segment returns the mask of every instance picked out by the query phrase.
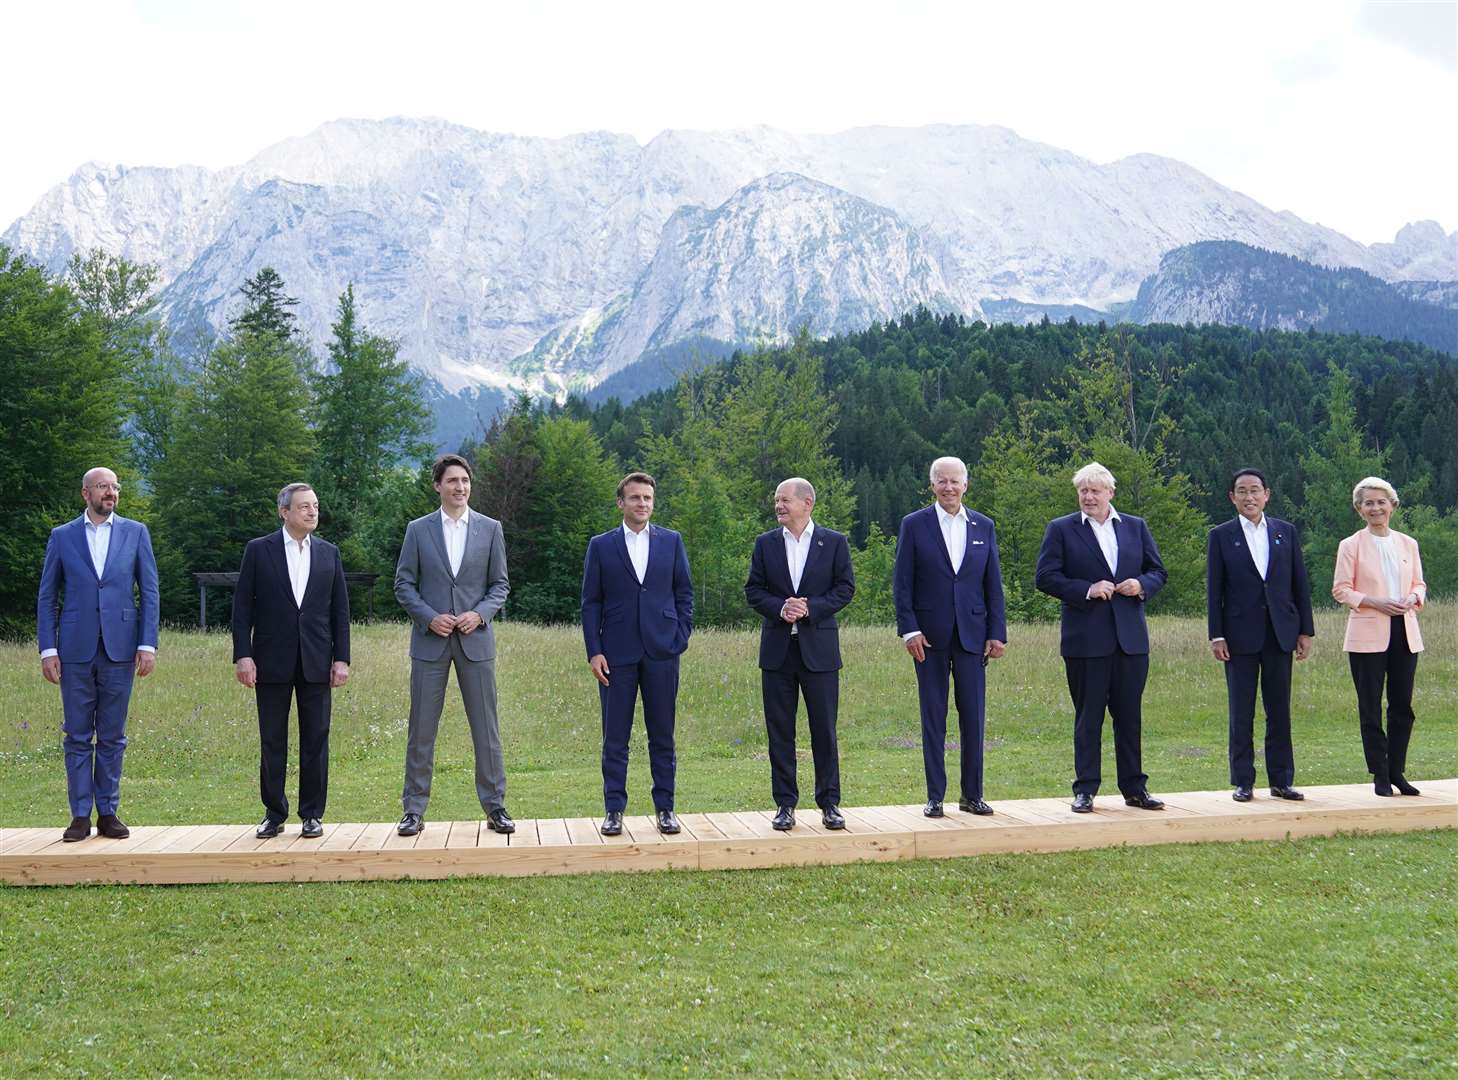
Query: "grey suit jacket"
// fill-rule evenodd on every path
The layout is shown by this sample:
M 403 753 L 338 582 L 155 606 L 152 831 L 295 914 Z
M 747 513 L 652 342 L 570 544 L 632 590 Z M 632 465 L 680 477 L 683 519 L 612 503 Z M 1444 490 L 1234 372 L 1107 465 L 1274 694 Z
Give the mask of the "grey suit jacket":
M 451 574 L 438 510 L 414 520 L 408 524 L 397 567 L 394 587 L 397 599 L 412 619 L 410 657 L 436 661 L 447 654 L 450 641 L 429 631 L 429 623 L 440 613 L 461 614 L 476 610 L 484 624 L 471 634 L 457 634 L 466 658 L 479 661 L 494 659 L 496 653 L 492 621 L 510 593 L 502 526 L 498 521 L 470 509 L 466 546 L 458 574 Z

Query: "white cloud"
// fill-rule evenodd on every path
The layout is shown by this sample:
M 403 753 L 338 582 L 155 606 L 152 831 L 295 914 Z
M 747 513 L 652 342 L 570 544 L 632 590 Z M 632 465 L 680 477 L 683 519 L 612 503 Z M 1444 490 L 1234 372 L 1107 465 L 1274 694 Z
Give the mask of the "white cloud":
M 341 116 L 432 115 L 487 130 L 554 136 L 597 128 L 628 133 L 644 141 L 667 127 L 710 129 L 764 124 L 799 131 L 832 131 L 865 124 L 996 123 L 1102 162 L 1141 151 L 1179 158 L 1268 205 L 1331 225 L 1363 241 L 1386 240 L 1406 221 L 1431 216 L 1458 228 L 1458 153 L 1438 126 L 1452 111 L 1458 79 L 1450 65 L 1411 62 L 1412 39 L 1373 28 L 1371 7 L 1352 1 L 1196 4 L 1035 2 L 1016 4 L 822 2 L 465 4 L 321 1 L 189 4 L 178 2 L 72 3 L 0 10 L 12 85 L 32 88 L 24 106 L 7 108 L 0 125 L 8 166 L 0 178 L 0 223 L 12 220 L 83 161 L 220 166 L 242 162 L 272 142 Z

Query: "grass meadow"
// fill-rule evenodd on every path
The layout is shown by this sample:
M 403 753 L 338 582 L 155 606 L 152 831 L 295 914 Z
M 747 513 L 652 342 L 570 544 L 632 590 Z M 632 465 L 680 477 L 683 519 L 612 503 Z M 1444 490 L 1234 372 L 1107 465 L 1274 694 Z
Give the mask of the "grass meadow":
M 1444 1076 L 1458 1073 L 1457 832 L 1150 848 L 790 870 L 382 883 L 0 889 L 0 1074 L 137 1075 L 831 1075 Z M 134 693 L 121 813 L 131 825 L 251 821 L 259 817 L 254 700 L 232 677 L 225 635 L 167 632 L 156 671 Z M 510 809 L 518 817 L 601 814 L 597 696 L 575 629 L 499 625 L 498 679 Z M 697 632 L 683 663 L 678 726 L 678 809 L 684 813 L 771 805 L 754 633 Z M 397 818 L 409 693 L 405 627 L 356 626 L 352 682 L 334 696 L 328 821 Z M 846 805 L 924 800 L 912 664 L 890 629 L 845 629 L 839 738 Z M 1054 626 L 1016 626 L 1007 657 L 990 666 L 986 768 L 988 801 L 1068 793 L 1072 720 Z M 1198 619 L 1156 619 L 1143 736 L 1153 792 L 1226 787 L 1224 682 Z M 0 646 L 0 825 L 66 825 L 57 689 L 42 681 L 33 646 Z M 1320 613 L 1316 656 L 1297 667 L 1293 702 L 1298 786 L 1366 778 L 1338 612 Z M 1428 650 L 1419 664 L 1409 779 L 1458 776 L 1458 605 L 1431 604 L 1422 615 Z M 428 821 L 477 816 L 467 727 L 457 697 L 447 697 Z M 642 729 L 632 747 L 629 812 L 650 812 Z M 802 806 L 813 785 L 802 716 Z M 1113 790 L 1112 742 L 1105 733 L 1105 791 Z M 948 758 L 955 797 L 955 731 Z

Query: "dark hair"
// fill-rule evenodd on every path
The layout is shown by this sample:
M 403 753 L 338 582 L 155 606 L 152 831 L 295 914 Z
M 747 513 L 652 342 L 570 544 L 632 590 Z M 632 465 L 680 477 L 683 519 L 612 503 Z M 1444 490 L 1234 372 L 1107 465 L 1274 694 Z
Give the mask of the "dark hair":
M 656 491 L 656 482 L 652 476 L 640 471 L 628 473 L 619 483 L 616 489 L 616 499 L 623 499 L 626 487 L 631 483 L 645 484 Z
M 473 469 L 467 459 L 458 454 L 446 453 L 435 458 L 432 469 L 432 479 L 434 483 L 439 483 L 447 469 L 452 466 L 459 466 L 465 469 L 469 478 L 474 479 Z
M 1251 467 L 1249 468 L 1241 468 L 1232 473 L 1229 482 L 1228 492 L 1233 494 L 1237 480 L 1242 476 L 1252 475 L 1258 478 L 1261 482 L 1263 488 L 1269 489 L 1269 485 L 1262 471 L 1256 468 Z

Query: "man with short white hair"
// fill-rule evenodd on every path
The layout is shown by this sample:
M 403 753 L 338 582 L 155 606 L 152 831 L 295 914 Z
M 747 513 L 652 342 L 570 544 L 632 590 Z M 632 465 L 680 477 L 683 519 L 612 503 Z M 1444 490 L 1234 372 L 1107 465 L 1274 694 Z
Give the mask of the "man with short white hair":
M 1080 511 L 1052 520 L 1047 527 L 1036 565 L 1036 588 L 1061 600 L 1061 644 L 1070 694 L 1075 710 L 1073 812 L 1090 814 L 1101 779 L 1101 735 L 1106 708 L 1112 719 L 1119 786 L 1127 805 L 1149 810 L 1162 810 L 1164 803 L 1149 794 L 1141 760 L 1141 700 L 1148 673 L 1149 641 L 1143 606 L 1168 580 L 1151 532 L 1141 518 L 1117 512 L 1112 505 L 1116 480 L 1106 467 L 1093 461 L 1072 476 Z
M 1004 598 L 995 528 L 991 519 L 962 505 L 968 485 L 967 467 L 961 459 L 949 456 L 936 459 L 930 467 L 930 483 L 936 502 L 903 518 L 898 538 L 893 579 L 897 629 L 916 665 L 927 798 L 924 816 L 942 817 L 946 783 L 945 736 L 949 683 L 953 681 L 961 740 L 959 810 L 981 816 L 994 813 L 983 797 L 983 748 L 985 728 L 985 664 L 1004 654 L 1007 637 Z
M 84 841 L 90 834 L 92 809 L 96 809 L 99 836 L 124 840 L 131 832 L 118 816 L 126 724 L 134 674 L 145 678 L 154 668 L 159 628 L 159 590 L 157 570 L 147 526 L 114 513 L 121 489 L 115 472 L 98 466 L 87 471 L 82 480 L 83 514 L 51 531 L 45 554 L 37 600 L 37 626 L 43 678 L 60 686 L 63 712 L 64 752 L 69 803 L 74 817 L 61 838 L 66 842 Z

